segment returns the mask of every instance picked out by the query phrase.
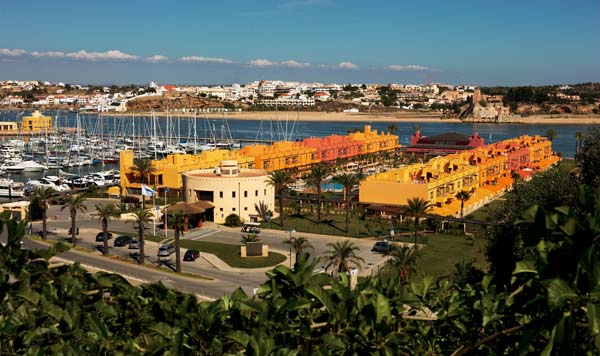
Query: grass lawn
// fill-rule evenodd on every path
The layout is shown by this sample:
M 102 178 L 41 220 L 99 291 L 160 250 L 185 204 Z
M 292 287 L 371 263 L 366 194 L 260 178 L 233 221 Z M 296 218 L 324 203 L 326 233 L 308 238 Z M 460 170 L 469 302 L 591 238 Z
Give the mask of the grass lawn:
M 465 218 L 470 219 L 485 221 L 488 217 L 491 212 L 496 209 L 502 206 L 507 201 L 503 197 L 499 197 L 478 209 L 465 216 Z
M 293 229 L 299 232 L 303 232 L 330 235 L 356 237 L 360 238 L 365 237 L 380 236 L 389 234 L 389 222 L 377 223 L 379 222 L 370 219 L 362 220 L 355 217 L 350 217 L 349 234 L 345 234 L 345 214 L 336 215 L 332 214 L 328 215 L 322 214 L 321 224 L 317 224 L 317 220 L 316 215 L 306 214 L 302 215 L 293 215 L 284 217 L 284 230 Z M 279 219 L 273 219 L 270 224 L 270 228 L 282 230 Z M 261 222 L 261 228 L 269 228 L 269 224 L 265 222 Z
M 470 241 L 464 236 L 456 235 L 433 234 L 428 236 L 428 244 L 420 250 L 420 255 L 418 261 L 418 268 L 426 274 L 432 274 L 436 275 L 445 274 L 452 271 L 454 263 L 464 260 L 475 260 L 475 265 L 480 268 L 485 270 L 486 266 L 485 249 L 487 244 L 487 240 L 479 238 Z
M 182 239 L 180 247 L 198 249 L 200 253 L 205 252 L 213 254 L 232 267 L 239 268 L 258 268 L 274 266 L 282 262 L 287 258 L 284 255 L 270 251 L 268 257 L 254 257 L 240 258 L 240 245 L 227 244 L 221 243 L 202 241 L 197 241 Z
M 475 260 L 475 266 L 486 271 L 487 264 L 485 256 L 485 248 L 488 241 L 479 237 L 471 241 L 462 235 L 450 235 L 435 233 L 437 234 L 429 234 L 423 239 L 421 235 L 419 237 L 419 243 L 425 242 L 427 244 L 419 250 L 419 256 L 417 262 L 417 269 L 426 275 L 443 275 L 452 272 L 454 268 L 454 264 L 463 260 Z M 414 241 L 413 237 L 404 236 L 396 240 L 411 242 Z M 381 272 L 386 275 L 396 273 L 387 268 Z

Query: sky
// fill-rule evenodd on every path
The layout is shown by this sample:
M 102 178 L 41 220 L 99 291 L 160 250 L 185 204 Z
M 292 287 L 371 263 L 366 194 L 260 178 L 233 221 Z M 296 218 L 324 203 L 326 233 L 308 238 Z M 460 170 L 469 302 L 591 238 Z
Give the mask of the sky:
M 0 3 L 0 79 L 57 81 L 85 84 L 142 84 L 154 81 L 163 84 L 218 84 L 243 83 L 256 80 L 283 80 L 330 83 L 425 83 L 430 81 L 450 84 L 517 85 L 559 84 L 600 81 L 600 0 L 514 0 L 491 1 L 459 0 L 449 1 L 359 0 L 222 0 L 218 1 L 138 0 L 103 1 L 39 0 L 17 1 L 7 0 Z

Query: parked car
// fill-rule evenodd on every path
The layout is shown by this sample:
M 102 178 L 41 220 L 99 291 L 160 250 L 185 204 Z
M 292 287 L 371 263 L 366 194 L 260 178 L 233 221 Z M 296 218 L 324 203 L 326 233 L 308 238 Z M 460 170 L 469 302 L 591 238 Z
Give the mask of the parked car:
M 175 253 L 175 246 L 168 244 L 167 245 L 163 245 L 159 247 L 158 256 L 160 257 L 164 257 L 169 256 L 174 253 Z
M 131 240 L 129 242 L 128 248 L 131 249 L 138 249 L 140 248 L 140 244 L 139 240 L 135 239 Z
M 103 232 L 99 232 L 96 236 L 96 240 L 97 242 L 101 242 L 104 241 L 104 234 Z M 112 233 L 108 232 L 107 233 L 108 239 L 111 239 L 112 237 Z
M 184 255 L 183 260 L 186 261 L 195 261 L 199 256 L 199 251 L 195 249 L 188 249 Z
M 376 252 L 386 253 L 391 251 L 392 247 L 391 243 L 387 241 L 380 241 L 376 242 L 371 250 L 371 251 Z
M 117 236 L 114 241 L 114 246 L 117 247 L 122 247 L 128 245 L 132 239 L 130 236 L 122 235 L 118 236 Z

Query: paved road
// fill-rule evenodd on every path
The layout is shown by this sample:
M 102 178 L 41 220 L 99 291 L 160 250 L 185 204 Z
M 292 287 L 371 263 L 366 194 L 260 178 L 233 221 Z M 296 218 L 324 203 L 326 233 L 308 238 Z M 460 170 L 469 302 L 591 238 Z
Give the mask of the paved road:
M 100 269 L 110 271 L 142 281 L 153 282 L 161 280 L 165 285 L 178 289 L 214 299 L 230 293 L 240 286 L 249 294 L 267 279 L 265 273 L 268 269 L 224 270 L 218 269 L 203 258 L 190 262 L 182 262 L 183 272 L 205 276 L 214 279 L 209 281 L 179 276 L 174 274 L 102 257 L 100 251 L 92 254 L 72 250 L 61 255 L 60 257 Z M 113 201 L 91 200 L 86 202 L 88 209 L 85 213 L 78 212 L 77 222 L 80 232 L 78 245 L 94 250 L 103 243 L 94 241 L 96 234 L 101 231 L 100 224 L 91 215 L 95 210 L 94 205 Z M 226 243 L 239 244 L 242 234 L 239 228 L 230 228 L 208 223 L 203 228 L 194 230 L 184 234 L 184 238 Z M 49 238 L 57 239 L 66 238 L 70 227 L 70 218 L 68 210 L 61 211 L 59 206 L 50 206 L 48 213 L 48 224 Z M 366 260 L 360 274 L 368 275 L 385 261 L 383 256 L 369 251 L 375 241 L 369 240 L 351 239 L 360 249 L 358 254 Z M 290 236 L 288 232 L 275 230 L 263 230 L 259 235 L 263 242 L 269 244 L 271 250 L 289 255 L 289 246 L 282 243 Z M 295 233 L 291 236 L 303 236 L 309 239 L 314 248 L 313 256 L 323 256 L 329 242 L 344 240 L 345 238 L 312 234 Z M 109 222 L 109 231 L 135 232 L 132 223 L 118 220 Z M 158 245 L 148 240 L 146 246 L 147 261 L 157 265 L 161 264 L 157 256 Z M 110 254 L 119 255 L 127 258 L 132 251 L 125 247 L 112 247 L 114 240 L 109 240 Z M 33 232 L 41 230 L 41 222 L 35 222 L 32 227 Z M 40 246 L 38 242 L 32 241 L 26 244 Z M 174 255 L 167 262 L 174 265 Z M 165 233 L 157 229 L 157 234 Z M 284 263 L 289 264 L 289 257 Z M 171 230 L 168 235 L 174 236 Z

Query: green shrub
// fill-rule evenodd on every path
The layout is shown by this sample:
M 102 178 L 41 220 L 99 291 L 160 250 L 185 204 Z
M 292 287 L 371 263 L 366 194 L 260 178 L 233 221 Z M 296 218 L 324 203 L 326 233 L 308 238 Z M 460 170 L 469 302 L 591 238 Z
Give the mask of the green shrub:
M 225 226 L 234 227 L 242 226 L 241 225 L 241 221 L 240 217 L 236 214 L 231 213 L 233 214 L 228 215 L 225 220 Z

